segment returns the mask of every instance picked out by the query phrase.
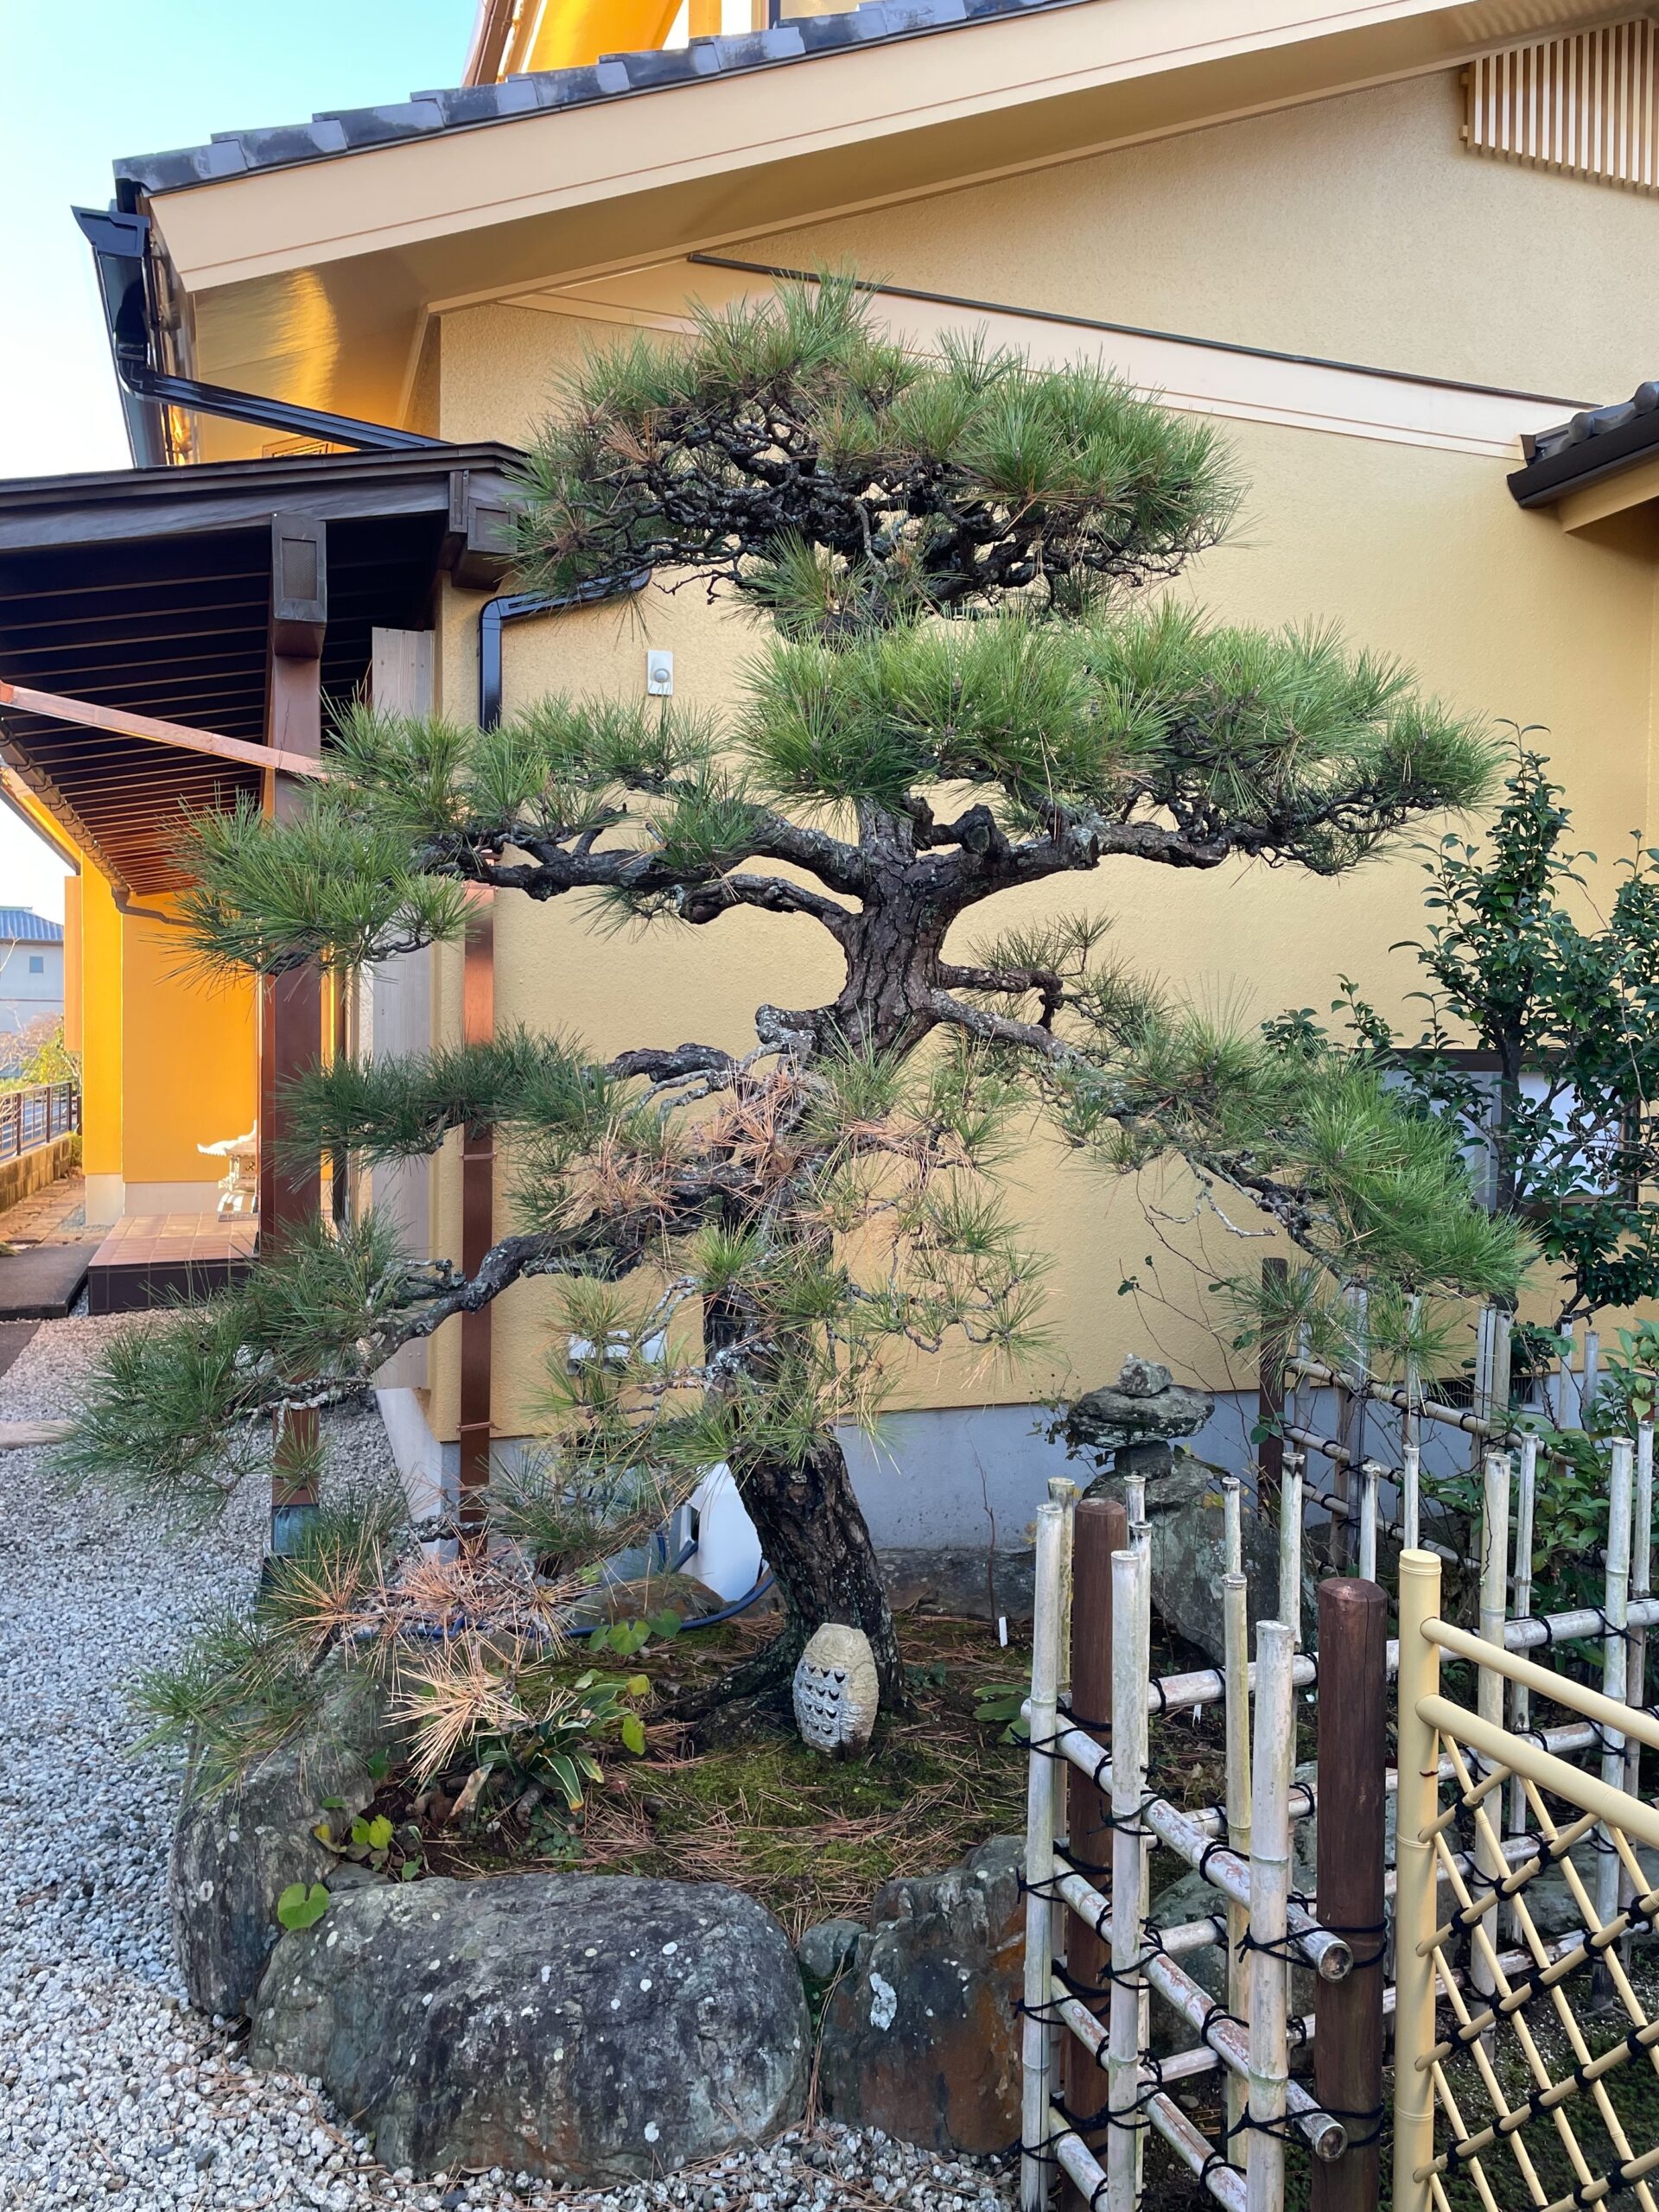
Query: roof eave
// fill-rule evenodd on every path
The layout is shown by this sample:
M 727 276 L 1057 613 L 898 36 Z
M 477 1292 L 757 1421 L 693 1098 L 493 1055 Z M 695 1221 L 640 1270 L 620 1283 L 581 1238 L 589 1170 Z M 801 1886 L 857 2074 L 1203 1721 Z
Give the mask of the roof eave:
M 1576 493 L 1659 455 L 1659 410 L 1638 416 L 1618 428 L 1572 444 L 1510 474 L 1506 481 L 1517 505 L 1528 509 L 1554 505 Z

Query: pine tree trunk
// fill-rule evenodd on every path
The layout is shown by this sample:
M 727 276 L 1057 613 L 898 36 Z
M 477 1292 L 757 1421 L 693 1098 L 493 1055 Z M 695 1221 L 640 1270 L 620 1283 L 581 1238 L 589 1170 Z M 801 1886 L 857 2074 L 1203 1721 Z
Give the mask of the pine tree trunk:
M 819 1438 L 806 1459 L 792 1465 L 765 1461 L 745 1475 L 740 1489 L 785 1608 L 786 1624 L 779 1656 L 791 1662 L 816 1628 L 830 1622 L 861 1628 L 869 1638 L 879 1671 L 883 1703 L 890 1710 L 904 1702 L 904 1681 L 896 1631 L 874 1548 L 838 1441 L 831 1435 Z

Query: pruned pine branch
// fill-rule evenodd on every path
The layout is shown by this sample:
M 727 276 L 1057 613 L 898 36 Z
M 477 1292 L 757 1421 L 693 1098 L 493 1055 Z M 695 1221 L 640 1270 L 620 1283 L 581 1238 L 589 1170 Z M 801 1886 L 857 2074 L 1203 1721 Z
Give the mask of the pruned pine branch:
M 521 537 L 527 573 L 538 588 L 557 590 L 639 565 L 690 571 L 746 594 L 786 632 L 840 637 L 925 613 L 994 606 L 1012 594 L 1034 594 L 1058 613 L 1085 608 L 1101 589 L 1170 574 L 1220 535 L 1236 502 L 1229 456 L 1210 425 L 1148 408 L 1119 377 L 1096 365 L 1034 373 L 1017 354 L 950 340 L 934 361 L 911 355 L 878 333 L 871 302 L 850 279 L 830 277 L 721 312 L 694 308 L 695 334 L 683 348 L 634 340 L 588 361 L 533 452 L 530 509 Z

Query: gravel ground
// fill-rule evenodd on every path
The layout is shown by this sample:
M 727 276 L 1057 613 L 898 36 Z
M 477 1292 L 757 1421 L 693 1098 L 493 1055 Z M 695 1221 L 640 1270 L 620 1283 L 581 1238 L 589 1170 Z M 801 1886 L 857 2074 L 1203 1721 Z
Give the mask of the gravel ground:
M 1001 2212 L 1014 2201 L 1006 2167 L 942 2159 L 873 2134 L 823 2126 L 663 2181 L 573 2196 L 505 2175 L 391 2176 L 311 2084 L 249 2069 L 235 2037 L 188 2010 L 171 1958 L 164 1885 L 178 1775 L 166 1756 L 132 1757 L 138 1730 L 124 1694 L 134 1669 L 171 1654 L 195 1624 L 250 1592 L 261 1547 L 264 1519 L 252 1498 L 202 1540 L 162 1539 L 144 1518 L 101 1498 L 67 1499 L 30 1452 L 0 1456 L 0 2206 L 9 2212 L 117 2204 L 131 2212 L 252 2212 L 266 2207 L 365 2212 L 368 2207 L 582 2207 L 585 2212 L 637 2212 L 662 2204 L 704 2212 L 785 2212 L 785 2208 L 903 2206 L 921 2212 Z M 0 1382 L 0 1420 L 50 1419 L 73 1411 L 77 1376 L 109 1324 L 73 1319 L 44 1325 Z M 377 1417 L 334 1416 L 329 1436 L 332 1467 L 372 1474 L 387 1465 Z

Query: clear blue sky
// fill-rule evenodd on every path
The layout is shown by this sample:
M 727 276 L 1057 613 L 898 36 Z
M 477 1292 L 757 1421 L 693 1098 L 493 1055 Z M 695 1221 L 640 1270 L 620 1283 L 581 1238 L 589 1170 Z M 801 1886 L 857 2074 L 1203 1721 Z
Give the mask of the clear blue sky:
M 474 0 L 290 0 L 276 10 L 220 0 L 83 0 L 73 7 L 43 0 L 0 0 L 0 62 L 8 203 L 0 251 L 0 479 L 125 466 L 129 461 L 86 247 L 69 213 L 72 205 L 106 206 L 111 194 L 111 163 L 116 156 L 205 142 L 213 132 L 294 122 L 322 109 L 373 104 L 460 81 L 474 12 Z M 61 914 L 61 868 L 0 809 L 0 902 Z

